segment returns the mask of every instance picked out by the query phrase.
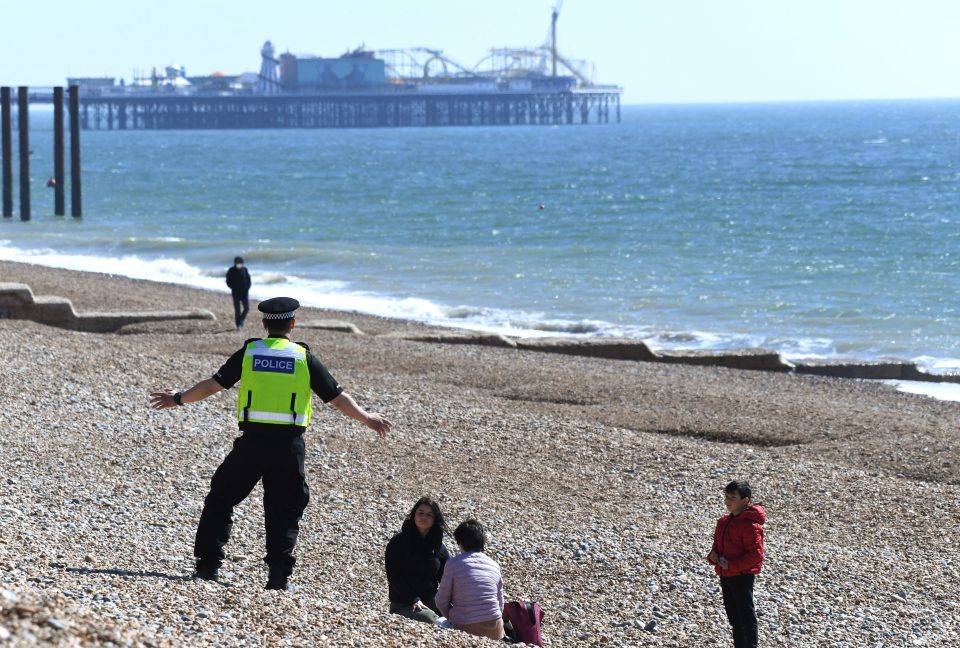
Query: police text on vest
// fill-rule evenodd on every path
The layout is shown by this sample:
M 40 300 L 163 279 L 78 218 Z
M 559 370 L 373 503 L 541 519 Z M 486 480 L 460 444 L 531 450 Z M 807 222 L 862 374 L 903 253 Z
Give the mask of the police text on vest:
M 282 358 L 267 356 L 260 356 L 254 355 L 252 367 L 253 371 L 261 371 L 292 374 L 294 373 L 294 359 L 290 358 Z

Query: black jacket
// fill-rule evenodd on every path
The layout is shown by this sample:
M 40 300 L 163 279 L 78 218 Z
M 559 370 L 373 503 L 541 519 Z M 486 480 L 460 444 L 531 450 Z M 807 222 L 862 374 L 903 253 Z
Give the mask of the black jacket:
M 231 266 L 226 273 L 226 283 L 233 293 L 241 295 L 248 293 L 251 283 L 249 272 L 245 266 L 238 268 L 235 266 Z
M 389 588 L 389 602 L 412 605 L 418 600 L 425 602 L 435 597 L 443 572 L 444 566 L 450 556 L 442 540 L 442 533 L 435 529 L 425 538 L 417 530 L 412 520 L 405 520 L 401 529 L 387 544 L 385 555 L 385 564 Z

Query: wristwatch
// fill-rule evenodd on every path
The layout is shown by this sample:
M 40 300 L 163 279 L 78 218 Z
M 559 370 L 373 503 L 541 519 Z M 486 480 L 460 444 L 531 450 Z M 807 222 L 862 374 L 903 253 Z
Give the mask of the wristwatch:
M 184 404 L 182 401 L 182 396 L 183 392 L 179 391 L 177 391 L 173 396 L 173 400 L 177 406 L 183 406 Z

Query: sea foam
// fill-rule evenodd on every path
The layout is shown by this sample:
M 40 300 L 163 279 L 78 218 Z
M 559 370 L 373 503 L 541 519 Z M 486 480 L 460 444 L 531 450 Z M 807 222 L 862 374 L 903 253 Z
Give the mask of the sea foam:
M 720 351 L 747 348 L 766 348 L 779 351 L 786 360 L 812 362 L 835 359 L 838 355 L 827 338 L 793 340 L 741 334 L 721 334 L 704 331 L 659 331 L 643 326 L 622 326 L 598 320 L 568 320 L 546 317 L 544 313 L 460 305 L 447 306 L 419 297 L 390 296 L 352 289 L 349 283 L 338 280 L 315 280 L 267 270 L 250 272 L 254 283 L 249 296 L 260 301 L 284 293 L 294 296 L 305 306 L 422 322 L 427 324 L 527 338 L 554 336 L 631 338 L 645 341 L 654 351 L 685 350 Z M 0 240 L 0 260 L 26 263 L 72 270 L 97 272 L 138 279 L 178 284 L 219 292 L 228 292 L 224 279 L 226 269 L 200 268 L 178 258 L 145 259 L 136 255 L 104 256 L 59 253 L 50 249 L 19 250 L 9 242 Z M 903 391 L 928 395 L 945 400 L 960 400 L 960 386 L 904 381 L 889 381 Z M 925 356 L 913 359 L 921 368 L 936 372 L 952 372 L 960 367 L 960 359 L 939 359 Z

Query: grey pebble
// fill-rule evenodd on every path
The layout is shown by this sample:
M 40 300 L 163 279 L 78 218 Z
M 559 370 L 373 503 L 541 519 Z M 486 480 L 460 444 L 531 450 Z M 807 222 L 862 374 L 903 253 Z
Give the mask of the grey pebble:
M 60 630 L 65 630 L 66 626 L 63 622 L 57 619 L 53 618 L 49 618 L 45 620 L 47 624 L 55 629 Z

